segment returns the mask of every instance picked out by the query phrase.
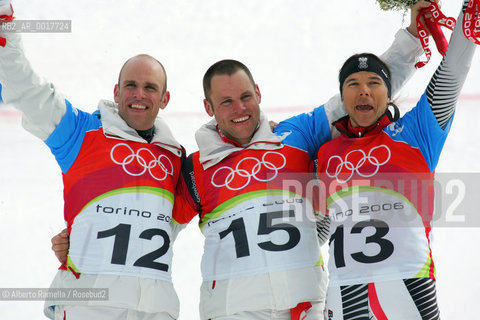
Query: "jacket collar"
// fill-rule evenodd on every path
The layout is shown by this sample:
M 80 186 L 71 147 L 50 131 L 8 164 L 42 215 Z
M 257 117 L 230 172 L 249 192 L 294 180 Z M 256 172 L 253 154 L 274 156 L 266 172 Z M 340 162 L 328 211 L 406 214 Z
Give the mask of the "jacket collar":
M 118 114 L 118 105 L 112 101 L 104 100 L 100 100 L 97 113 L 101 120 L 104 133 L 107 137 L 117 139 L 133 141 L 143 143 L 148 143 L 137 132 L 137 131 L 129 126 Z M 157 117 L 154 125 L 155 131 L 151 144 L 156 144 L 170 151 L 181 158 L 183 152 L 183 148 L 173 136 L 169 128 L 163 119 Z
M 375 135 L 382 131 L 386 126 L 395 121 L 399 120 L 399 110 L 397 106 L 393 104 L 390 104 L 386 111 L 375 123 L 370 126 L 366 127 L 353 127 L 351 124 L 350 118 L 348 115 L 332 123 L 333 126 L 340 132 L 342 136 L 352 138 L 356 138 Z
M 195 134 L 196 141 L 199 148 L 199 158 L 204 170 L 220 162 L 231 154 L 245 149 L 274 150 L 282 148 L 283 146 L 282 142 L 283 138 L 272 133 L 268 120 L 261 111 L 259 124 L 249 144 L 244 146 L 241 145 L 227 138 L 219 131 L 217 121 L 213 119 L 201 127 Z

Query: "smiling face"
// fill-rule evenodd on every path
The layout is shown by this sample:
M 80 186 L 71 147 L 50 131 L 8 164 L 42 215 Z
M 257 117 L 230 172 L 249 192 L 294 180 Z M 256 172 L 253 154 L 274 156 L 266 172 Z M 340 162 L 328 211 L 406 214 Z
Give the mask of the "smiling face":
M 385 112 L 389 101 L 388 94 L 388 90 L 384 82 L 380 76 L 375 73 L 363 71 L 354 73 L 347 77 L 344 83 L 343 90 L 343 103 L 350 118 L 353 127 L 359 127 L 357 126 L 367 127 L 375 123 Z
M 147 55 L 139 55 L 128 60 L 122 68 L 119 78 L 119 83 L 115 85 L 114 94 L 114 99 L 118 106 L 118 110 L 119 114 L 128 125 L 136 130 L 147 130 L 153 127 L 157 115 L 160 109 L 164 109 L 168 103 L 170 95 L 165 89 L 166 76 L 164 70 L 158 61 Z
M 243 70 L 239 70 L 231 75 L 224 74 L 216 75 L 211 78 L 211 86 L 208 99 L 204 99 L 205 110 L 210 116 L 214 116 L 222 133 L 228 138 L 242 145 L 248 144 L 253 136 L 259 122 L 260 114 L 259 104 L 261 100 L 261 95 L 258 86 L 254 84 Z

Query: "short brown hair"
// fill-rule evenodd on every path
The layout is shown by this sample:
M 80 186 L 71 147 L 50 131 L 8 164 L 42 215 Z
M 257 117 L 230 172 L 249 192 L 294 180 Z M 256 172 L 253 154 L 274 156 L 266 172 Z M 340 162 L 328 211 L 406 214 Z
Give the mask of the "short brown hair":
M 251 73 L 249 69 L 242 63 L 236 60 L 229 59 L 225 59 L 217 62 L 210 66 L 206 72 L 203 78 L 203 87 L 205 99 L 207 99 L 210 103 L 211 86 L 211 82 L 213 77 L 217 75 L 228 75 L 230 76 L 237 72 L 237 71 L 242 70 L 245 72 L 252 83 L 252 85 L 255 85 L 255 82 Z

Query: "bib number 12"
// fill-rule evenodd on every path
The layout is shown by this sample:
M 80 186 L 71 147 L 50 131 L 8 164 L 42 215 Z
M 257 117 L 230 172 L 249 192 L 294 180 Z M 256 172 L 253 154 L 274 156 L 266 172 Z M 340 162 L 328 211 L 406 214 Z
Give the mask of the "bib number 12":
M 151 228 L 153 229 L 147 229 L 140 233 L 139 239 L 152 240 L 153 237 L 158 236 L 163 237 L 163 245 L 159 248 L 138 258 L 132 266 L 149 268 L 167 272 L 169 267 L 167 264 L 156 262 L 155 260 L 167 253 L 170 245 L 170 240 L 166 230 Z M 111 264 L 126 265 L 127 254 L 130 240 L 131 225 L 127 224 L 118 224 L 117 226 L 111 229 L 97 232 L 97 239 L 114 237 L 114 242 L 111 260 Z

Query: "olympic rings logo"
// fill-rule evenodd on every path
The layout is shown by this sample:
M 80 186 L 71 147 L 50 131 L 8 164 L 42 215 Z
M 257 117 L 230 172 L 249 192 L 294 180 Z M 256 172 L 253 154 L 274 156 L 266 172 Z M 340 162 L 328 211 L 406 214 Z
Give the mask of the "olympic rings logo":
M 219 188 L 222 187 L 226 187 L 230 190 L 235 191 L 240 190 L 249 185 L 252 178 L 260 182 L 267 182 L 275 179 L 278 175 L 280 170 L 286 166 L 286 159 L 284 155 L 280 153 L 271 151 L 263 154 L 261 160 L 253 157 L 246 157 L 239 161 L 234 169 L 228 166 L 224 166 L 217 169 L 212 176 L 211 181 L 212 185 Z M 271 176 L 266 174 L 262 175 L 258 174 L 262 171 L 262 167 L 264 172 L 268 170 L 274 173 Z M 251 170 L 245 169 L 251 167 Z M 220 183 L 217 182 L 221 179 Z
M 116 164 L 121 165 L 124 171 L 131 176 L 140 176 L 146 173 L 147 169 L 152 178 L 159 181 L 162 181 L 166 179 L 168 175 L 173 175 L 173 164 L 167 156 L 163 155 L 159 155 L 158 158 L 154 155 L 152 151 L 146 148 L 139 148 L 136 153 L 127 143 L 119 143 L 113 147 L 110 154 L 112 161 Z M 134 172 L 137 167 L 142 168 L 138 172 Z
M 344 161 L 340 156 L 334 155 L 328 160 L 326 174 L 331 178 L 335 178 L 340 183 L 346 183 L 351 179 L 354 173 L 362 177 L 367 178 L 371 177 L 378 173 L 380 167 L 388 162 L 391 157 L 391 150 L 385 145 L 381 145 L 371 149 L 367 154 L 362 149 L 354 150 L 347 153 Z M 375 170 L 372 172 L 362 172 L 361 169 L 365 164 L 374 166 Z M 344 174 L 349 176 L 344 178 Z M 359 154 L 361 158 L 357 158 Z M 384 157 L 383 161 L 380 160 Z

